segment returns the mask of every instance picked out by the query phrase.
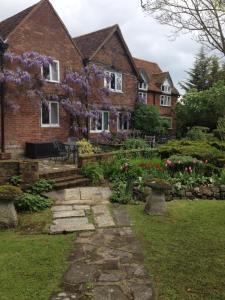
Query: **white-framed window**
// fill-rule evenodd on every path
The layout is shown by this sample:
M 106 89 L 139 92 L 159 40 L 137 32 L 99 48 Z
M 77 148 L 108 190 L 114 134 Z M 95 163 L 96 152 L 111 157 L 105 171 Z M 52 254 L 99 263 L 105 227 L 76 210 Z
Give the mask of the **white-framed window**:
M 107 111 L 99 111 L 96 115 L 95 117 L 91 117 L 90 120 L 90 131 L 93 132 L 98 132 L 109 131 L 109 112 Z
M 130 129 L 130 119 L 128 115 L 128 113 L 124 112 L 119 112 L 117 119 L 117 131 L 126 131 Z
M 161 84 L 161 91 L 165 93 L 171 93 L 171 87 L 168 85 L 163 84 L 162 86 Z
M 46 81 L 51 82 L 59 83 L 60 81 L 60 72 L 59 61 L 54 59 L 53 64 L 49 64 L 49 65 L 45 67 L 44 65 L 42 68 L 42 75 L 45 79 Z
M 160 98 L 160 106 L 167 106 L 167 107 L 171 106 L 171 96 L 163 95 L 161 95 Z
M 167 129 L 172 129 L 173 127 L 173 118 L 171 117 L 164 117 L 164 116 L 160 118 L 167 120 L 169 124 L 169 128 Z
M 59 127 L 59 103 L 54 101 L 49 101 L 47 107 L 46 104 L 42 103 L 41 110 L 41 127 Z
M 142 90 L 147 91 L 148 89 L 148 84 L 145 82 L 139 82 L 139 85 L 138 86 L 140 90 Z
M 139 101 L 142 103 L 147 104 L 147 92 L 140 92 L 138 93 L 139 99 Z
M 111 90 L 111 91 L 118 92 L 122 92 L 122 73 L 109 71 L 105 71 L 105 75 L 104 86 Z

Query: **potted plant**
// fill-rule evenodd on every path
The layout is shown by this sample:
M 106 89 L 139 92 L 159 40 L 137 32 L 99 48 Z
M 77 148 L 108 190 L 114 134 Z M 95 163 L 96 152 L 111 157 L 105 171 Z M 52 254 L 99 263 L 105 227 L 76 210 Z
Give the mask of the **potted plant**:
M 164 215 L 167 211 L 166 203 L 165 198 L 165 192 L 170 189 L 171 189 L 171 185 L 166 181 L 158 178 L 153 178 L 155 179 L 149 179 L 145 181 L 145 197 L 146 201 L 145 210 L 146 213 L 152 215 Z
M 1 186 L 0 187 L 0 227 L 8 228 L 17 226 L 18 222 L 17 214 L 15 209 L 14 202 L 18 200 L 22 194 L 22 190 L 19 188 L 14 186 L 8 185 L 3 185 Z

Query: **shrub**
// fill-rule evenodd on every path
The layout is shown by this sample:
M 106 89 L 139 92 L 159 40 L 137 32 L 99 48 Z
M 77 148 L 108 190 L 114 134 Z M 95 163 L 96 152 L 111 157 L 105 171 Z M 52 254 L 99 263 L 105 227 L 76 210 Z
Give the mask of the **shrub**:
M 217 130 L 219 137 L 222 141 L 225 141 L 225 117 L 221 118 L 219 118 L 217 125 Z
M 132 195 L 131 191 L 127 188 L 127 186 L 126 182 L 120 181 L 116 181 L 113 186 L 112 188 L 113 190 L 111 198 L 110 198 L 113 203 L 127 204 L 128 203 L 132 201 Z
M 98 153 L 100 152 L 100 148 L 94 146 L 85 139 L 83 139 L 81 140 L 77 142 L 76 143 L 77 147 L 78 145 L 78 151 L 79 155 L 91 154 Z
M 90 179 L 93 184 L 97 184 L 100 183 L 104 180 L 103 167 L 100 165 L 96 163 L 97 164 L 89 164 L 85 166 L 82 168 L 82 172 L 86 177 Z
M 17 176 L 13 176 L 9 179 L 9 183 L 14 186 L 19 186 L 20 185 L 22 181 L 21 177 L 16 175 Z
M 162 126 L 163 123 L 166 127 L 166 124 L 168 124 L 161 120 L 159 112 L 157 108 L 158 107 L 156 107 L 152 105 L 138 104 L 135 109 L 133 113 L 132 119 L 134 128 L 143 132 L 144 134 L 149 135 L 153 135 L 157 133 Z
M 47 208 L 51 207 L 53 203 L 53 201 L 52 199 L 43 197 L 39 195 L 35 195 L 28 193 L 24 193 L 15 204 L 18 211 L 21 211 L 36 212 L 44 210 Z
M 40 179 L 29 188 L 29 193 L 34 194 L 40 194 L 44 192 L 48 192 L 53 190 L 55 184 L 54 180 L 52 180 Z
M 10 185 L 3 185 L 1 186 L 0 187 L 0 201 L 7 201 L 11 202 L 11 201 L 15 202 L 18 201 L 18 200 L 22 194 L 22 190 L 20 188 Z
M 186 135 L 189 140 L 195 141 L 200 140 L 204 140 L 206 139 L 206 135 L 205 134 L 201 129 L 197 128 L 193 128 L 187 132 L 187 135 Z
M 186 141 L 182 140 L 184 141 L 171 141 L 159 147 L 159 153 L 161 154 L 162 158 L 167 158 L 175 154 L 191 156 L 203 161 L 207 161 L 214 164 L 220 165 L 220 160 L 225 158 L 225 153 L 217 149 L 212 146 L 206 141 Z
M 122 148 L 126 150 L 141 149 L 143 149 L 150 148 L 147 142 L 143 139 L 139 139 L 141 138 L 137 139 L 129 139 L 125 140 L 122 144 Z
M 225 185 L 225 169 L 224 167 L 221 171 L 219 178 L 219 184 L 224 185 Z

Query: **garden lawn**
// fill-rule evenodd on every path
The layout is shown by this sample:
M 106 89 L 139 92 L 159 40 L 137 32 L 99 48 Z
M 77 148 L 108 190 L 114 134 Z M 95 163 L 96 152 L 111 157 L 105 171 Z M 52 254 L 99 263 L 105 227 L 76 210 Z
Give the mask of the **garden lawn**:
M 142 245 L 145 255 L 147 265 L 154 280 L 157 300 L 221 300 L 225 299 L 225 201 L 183 201 L 179 200 L 168 203 L 169 214 L 164 217 L 152 217 L 143 213 L 143 206 L 129 206 L 129 211 L 134 223 L 134 229 Z
M 53 236 L 43 233 L 51 220 L 50 210 L 40 213 L 20 215 L 20 222 L 19 227 L 16 231 L 10 230 L 4 231 L 0 231 L 0 300 L 28 300 L 32 299 L 39 300 L 44 300 L 48 299 L 52 291 L 57 291 L 59 286 L 60 280 L 67 265 L 67 260 L 69 253 L 73 246 L 74 235 L 59 235 Z

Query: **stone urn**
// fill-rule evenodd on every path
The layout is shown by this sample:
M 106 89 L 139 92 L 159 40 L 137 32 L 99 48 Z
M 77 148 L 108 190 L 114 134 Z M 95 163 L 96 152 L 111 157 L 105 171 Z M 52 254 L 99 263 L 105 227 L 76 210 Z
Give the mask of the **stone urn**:
M 2 185 L 4 186 L 0 186 L 0 228 L 13 228 L 17 226 L 18 222 L 17 213 L 15 209 L 14 202 L 17 201 L 22 194 L 22 192 L 20 188 L 9 185 Z
M 171 189 L 171 187 L 169 183 L 163 180 L 159 179 L 153 179 L 145 182 L 145 197 L 146 203 L 145 208 L 145 212 L 150 215 L 164 215 L 167 211 L 165 196 L 165 192 L 170 189 Z

